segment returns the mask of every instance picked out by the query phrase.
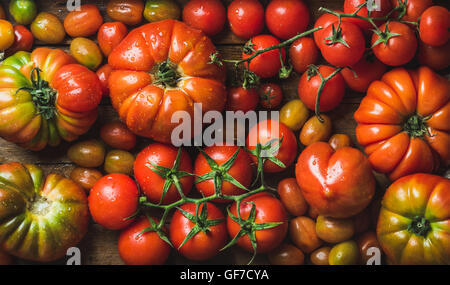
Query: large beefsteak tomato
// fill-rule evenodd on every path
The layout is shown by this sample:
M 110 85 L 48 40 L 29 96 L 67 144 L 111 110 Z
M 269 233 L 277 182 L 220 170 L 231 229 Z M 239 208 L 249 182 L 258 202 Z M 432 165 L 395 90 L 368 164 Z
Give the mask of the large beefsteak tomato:
M 448 165 L 450 161 L 450 81 L 438 75 L 427 67 L 422 67 L 413 71 L 408 71 L 402 68 L 392 70 L 384 75 L 381 80 L 372 83 L 354 116 L 357 122 L 356 135 L 359 143 L 365 147 L 365 151 L 374 169 L 379 172 L 388 174 L 391 180 L 395 180 L 403 176 L 420 172 L 430 173 L 438 168 L 439 164 Z
M 450 265 L 450 180 L 436 175 L 419 173 L 403 177 L 392 184 L 387 190 L 383 198 L 377 226 L 377 238 L 390 263 L 408 265 Z
M 190 27 L 183 23 L 175 20 L 165 20 L 144 25 L 130 32 L 127 36 L 112 52 L 109 57 L 109 64 L 114 70 L 111 74 L 109 82 L 111 100 L 120 117 L 134 133 L 160 142 L 171 143 L 171 132 L 179 124 L 172 122 L 172 115 L 178 111 L 184 111 L 193 118 L 194 103 L 202 103 L 202 110 L 206 112 L 212 110 L 223 111 L 226 102 L 225 67 L 218 63 L 212 63 L 211 56 L 216 55 L 216 49 L 211 40 L 200 31 Z
M 97 108 L 102 96 L 101 84 L 95 73 L 80 65 L 76 64 L 74 59 L 67 53 L 59 49 L 37 48 L 31 53 L 21 51 L 6 59 L 0 66 L 0 136 L 25 148 L 38 151 L 48 145 L 55 146 L 59 144 L 61 140 L 73 141 L 86 132 L 95 121 L 97 117 Z
M 19 258 L 42 262 L 53 261 L 66 255 L 67 249 L 77 244 L 83 237 L 87 231 L 89 220 L 89 215 L 86 195 L 84 190 L 74 182 L 57 174 L 51 174 L 45 179 L 42 170 L 34 165 L 23 165 L 19 163 L 0 164 L 0 249 Z

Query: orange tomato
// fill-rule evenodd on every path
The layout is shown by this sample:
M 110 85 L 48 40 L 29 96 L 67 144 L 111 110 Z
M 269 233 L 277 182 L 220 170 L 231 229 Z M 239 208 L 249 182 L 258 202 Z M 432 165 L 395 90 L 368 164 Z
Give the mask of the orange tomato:
M 69 36 L 74 37 L 87 37 L 95 34 L 103 22 L 103 18 L 99 10 L 96 5 L 92 4 L 85 4 L 81 6 L 79 11 L 75 10 L 69 13 L 64 20 L 64 26 L 65 30 Z

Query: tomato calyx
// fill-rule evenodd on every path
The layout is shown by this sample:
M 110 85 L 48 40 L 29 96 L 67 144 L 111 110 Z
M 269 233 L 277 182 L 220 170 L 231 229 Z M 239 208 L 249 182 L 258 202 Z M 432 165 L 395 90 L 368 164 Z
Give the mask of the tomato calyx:
M 157 65 L 157 69 L 154 75 L 155 79 L 154 83 L 157 84 L 161 84 L 165 87 L 176 87 L 181 76 L 177 71 L 176 66 L 168 60 L 166 60 Z
M 418 216 L 417 216 L 413 218 L 411 222 L 408 226 L 408 231 L 409 231 L 418 236 L 426 237 L 426 236 L 431 229 L 430 221 L 424 217 Z
M 334 24 L 332 24 L 332 35 L 324 39 L 324 43 L 329 46 L 333 45 L 337 43 L 341 43 L 342 44 L 348 48 L 350 48 L 350 47 L 346 41 L 344 39 L 342 33 L 342 26 L 341 28 L 339 23 L 337 30 Z
M 272 106 L 271 100 L 277 97 L 275 96 L 277 95 L 270 96 L 270 95 L 274 88 L 270 87 L 269 88 L 266 92 L 261 92 L 260 94 L 260 98 L 261 102 L 266 102 L 267 105 L 270 109 Z
M 431 116 L 423 117 L 417 114 L 414 114 L 407 119 L 403 126 L 403 130 L 408 133 L 409 136 L 413 138 L 419 137 L 422 138 L 426 135 L 430 137 L 434 136 L 430 133 L 430 132 L 426 122 L 431 118 Z
M 393 33 L 389 31 L 389 22 L 386 23 L 385 31 L 377 30 L 373 30 L 373 32 L 379 36 L 378 40 L 373 44 L 371 48 L 372 48 L 380 44 L 384 43 L 384 46 L 387 47 L 388 42 L 391 38 L 396 37 L 401 35 L 397 33 Z
M 158 234 L 158 235 L 161 239 L 172 247 L 174 247 L 173 246 L 166 234 L 163 230 L 161 224 L 157 224 L 148 214 L 145 214 L 151 226 L 144 229 L 138 234 L 138 237 L 148 232 L 154 232 Z

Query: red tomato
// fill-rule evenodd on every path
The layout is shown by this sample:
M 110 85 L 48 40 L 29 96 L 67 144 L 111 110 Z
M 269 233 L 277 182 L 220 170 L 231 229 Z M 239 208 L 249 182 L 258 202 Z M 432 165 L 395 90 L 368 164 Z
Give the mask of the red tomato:
M 224 27 L 226 20 L 226 10 L 224 6 L 220 0 L 191 0 L 184 6 L 182 15 L 183 21 L 188 25 L 194 28 L 202 30 L 206 35 L 211 36 L 216 35 L 222 31 Z
M 90 212 L 93 219 L 99 224 L 108 229 L 114 230 L 123 229 L 132 223 L 134 219 L 127 219 L 137 212 L 139 193 L 136 183 L 129 177 L 123 174 L 110 174 L 99 179 L 95 184 L 91 190 L 88 199 Z
M 315 21 L 314 28 L 322 27 L 323 28 L 315 32 L 314 33 L 314 40 L 317 46 L 319 46 L 323 43 L 323 39 L 322 34 L 328 26 L 329 26 L 334 23 L 338 22 L 338 18 L 334 15 L 329 13 L 326 13 L 322 15 Z M 343 22 L 349 19 L 350 18 L 342 18 L 341 21 Z M 341 13 L 343 12 L 341 11 L 335 11 Z
M 284 40 L 294 37 L 296 35 L 305 31 L 309 23 L 310 16 L 308 7 L 302 0 L 272 0 L 266 8 L 265 18 L 267 26 L 271 33 L 277 37 Z
M 177 157 L 178 149 L 172 146 L 159 143 L 153 143 L 141 151 L 137 156 L 134 165 L 134 175 L 143 192 L 152 203 L 160 203 L 162 198 L 162 200 L 162 204 L 169 204 L 175 202 L 181 198 L 174 184 L 173 182 L 165 194 L 163 200 L 162 197 L 165 183 L 167 179 L 173 180 L 170 174 L 166 177 L 162 177 L 152 169 L 154 168 L 160 171 L 162 170 L 157 167 L 162 167 L 168 170 L 173 168 Z M 182 171 L 192 173 L 192 163 L 188 154 L 183 149 L 181 153 L 178 171 Z M 186 196 L 190 191 L 193 184 L 193 176 L 185 176 L 180 178 L 179 179 L 183 192 Z M 168 174 L 167 170 L 165 173 Z
M 391 0 L 381 0 L 377 1 L 368 1 L 368 3 L 373 3 L 374 7 L 379 2 L 380 7 L 375 7 L 370 13 L 370 18 L 381 18 L 385 16 L 390 12 L 391 12 L 392 8 Z M 345 0 L 344 5 L 344 12 L 347 14 L 351 14 L 355 12 L 360 6 L 366 2 L 366 0 Z M 356 24 L 362 29 L 366 32 L 373 28 L 373 27 L 369 22 L 362 19 L 352 18 L 348 18 L 348 21 Z M 359 10 L 357 15 L 368 18 L 369 14 L 367 6 Z M 381 24 L 380 22 L 376 22 L 377 25 Z
M 109 56 L 113 49 L 124 39 L 128 32 L 127 28 L 124 23 L 118 22 L 110 22 L 108 23 L 104 23 L 99 29 L 97 36 L 98 43 L 100 48 L 105 56 Z
M 432 6 L 423 12 L 421 16 L 419 29 L 420 39 L 425 43 L 432 46 L 441 46 L 447 43 L 449 39 L 450 35 L 450 14 L 448 10 L 444 7 L 438 6 Z
M 103 18 L 97 6 L 93 4 L 85 4 L 80 6 L 80 9 L 69 12 L 64 20 L 64 28 L 68 35 L 74 38 L 77 37 L 88 37 L 96 33 L 103 22 Z
M 385 64 L 392 66 L 398 66 L 403 65 L 412 60 L 415 55 L 417 48 L 417 40 L 414 32 L 408 25 L 398 22 L 389 22 L 388 29 L 388 33 L 386 33 L 386 24 L 384 24 L 379 28 L 382 32 L 382 36 L 374 33 L 372 37 L 372 49 L 377 58 Z M 380 38 L 384 37 L 388 34 L 397 34 L 384 41 L 379 42 Z
M 316 63 L 318 59 L 319 53 L 318 49 L 313 39 L 307 37 L 303 37 L 293 42 L 289 49 L 289 57 L 292 65 L 295 71 L 300 74 L 304 73 L 308 69 L 309 65 Z
M 319 104 L 319 112 L 327 112 L 337 107 L 340 103 L 345 94 L 345 82 L 341 74 L 338 73 L 326 83 L 322 91 Z M 307 107 L 312 110 L 315 110 L 316 100 L 319 88 L 322 81 L 318 74 L 311 76 L 308 81 L 309 72 L 305 72 L 301 77 L 298 86 L 298 93 L 300 98 Z M 332 74 L 336 69 L 328 66 L 321 65 L 318 69 L 321 74 L 325 78 Z
M 212 146 L 204 149 L 204 152 L 212 158 L 217 163 L 218 167 L 211 168 L 211 167 L 203 154 L 198 154 L 194 167 L 194 174 L 200 177 L 211 172 L 215 172 L 219 177 L 223 177 L 221 188 L 221 193 L 224 195 L 239 195 L 244 193 L 247 191 L 231 183 L 231 181 L 224 176 L 229 175 L 246 188 L 247 188 L 251 185 L 253 172 L 250 158 L 243 148 L 239 152 L 233 164 L 227 169 L 222 166 L 228 161 L 229 161 L 239 148 L 236 146 Z M 211 196 L 215 193 L 215 184 L 214 179 L 209 179 L 196 184 L 196 188 L 206 197 Z M 227 202 L 227 200 L 220 200 L 218 199 L 214 202 Z
M 246 145 L 249 150 L 254 151 L 257 147 L 258 142 L 263 146 L 275 139 L 282 139 L 282 144 L 278 151 L 274 157 L 280 161 L 285 165 L 285 168 L 280 167 L 271 161 L 266 160 L 263 167 L 264 172 L 268 172 L 272 173 L 276 172 L 280 172 L 284 170 L 294 162 L 297 151 L 297 142 L 294 134 L 286 125 L 280 122 L 272 120 L 268 120 L 260 122 L 251 129 L 248 135 Z M 251 155 L 251 157 L 255 163 L 258 163 L 256 155 Z M 280 142 L 276 141 L 271 144 L 272 146 L 276 145 Z
M 349 22 L 342 22 L 339 31 L 338 28 L 338 24 L 334 23 L 326 28 L 321 35 L 323 40 L 319 47 L 325 60 L 331 64 L 338 67 L 343 67 L 350 66 L 357 63 L 363 56 L 365 49 L 365 40 L 360 28 L 356 25 Z M 334 38 L 336 35 L 336 40 L 334 41 L 325 38 Z M 343 40 L 346 44 L 338 41 Z M 332 33 L 334 29 L 336 33 Z
M 401 0 L 402 4 L 406 3 L 406 8 L 404 16 L 400 19 L 406 21 L 417 22 L 422 13 L 429 7 L 432 6 L 432 0 Z M 392 5 L 394 8 L 399 6 L 399 0 L 391 0 Z
M 257 75 L 263 78 L 269 78 L 277 75 L 281 67 L 282 67 L 280 59 L 280 51 L 276 49 L 274 50 L 268 51 L 261 54 L 252 59 L 249 65 L 249 69 Z M 274 37 L 270 35 L 259 35 L 252 38 L 246 45 L 251 47 L 256 51 L 261 50 L 276 45 L 280 43 L 280 41 Z M 281 50 L 281 58 L 284 63 L 286 54 L 283 47 Z M 243 60 L 249 57 L 254 53 L 246 54 L 245 51 L 242 55 Z
M 170 225 L 170 239 L 174 247 L 184 256 L 189 259 L 198 261 L 207 260 L 217 255 L 225 245 L 228 237 L 224 214 L 212 203 L 206 203 L 206 216 L 203 220 L 201 214 L 204 209 L 204 204 L 199 205 L 198 212 L 196 212 L 196 204 L 192 203 L 187 203 L 180 207 L 173 215 Z M 196 225 L 199 229 L 193 237 L 183 244 L 187 236 L 193 231 Z M 186 216 L 182 210 L 193 216 L 193 220 Z M 207 225 L 213 221 L 220 222 L 215 225 Z
M 100 81 L 102 88 L 102 93 L 105 97 L 109 96 L 109 77 L 112 71 L 113 71 L 112 67 L 108 64 L 105 64 L 96 71 L 96 73 Z
M 274 197 L 266 193 L 259 193 L 248 197 L 241 202 L 239 210 L 241 218 L 248 223 L 249 231 L 254 233 L 256 238 L 256 251 L 259 253 L 265 253 L 271 251 L 281 244 L 287 234 L 288 226 L 288 217 L 285 209 L 280 201 Z M 227 218 L 227 226 L 230 237 L 235 237 L 241 229 L 241 226 L 229 216 Z M 237 245 L 249 252 L 253 252 L 254 250 L 248 233 L 237 240 Z M 264 223 L 283 223 L 272 228 L 260 230 L 254 229 L 255 224 L 261 224 Z M 233 203 L 230 209 L 231 214 L 235 217 L 238 217 L 236 203 Z M 252 207 L 255 207 L 255 220 L 251 221 L 249 217 Z
M 34 38 L 32 34 L 25 26 L 21 25 L 17 25 L 15 26 L 14 27 L 14 37 L 15 37 L 13 45 L 5 51 L 6 55 L 8 56 L 13 54 L 17 52 L 18 51 L 31 51 L 34 42 Z
M 169 256 L 171 248 L 169 244 L 160 238 L 157 232 L 153 231 L 148 231 L 142 234 L 142 231 L 152 226 L 147 217 L 142 216 L 133 224 L 121 232 L 118 242 L 118 249 L 121 259 L 128 265 L 161 265 L 165 263 Z M 151 218 L 156 224 L 160 222 L 156 218 Z
M 268 83 L 261 85 L 258 90 L 261 106 L 267 109 L 275 109 L 279 107 L 282 101 L 283 97 L 283 92 L 279 84 L 273 83 Z
M 418 60 L 421 65 L 425 65 L 435 70 L 442 70 L 450 66 L 450 53 L 448 52 L 450 49 L 450 40 L 444 46 L 434 47 L 421 42 L 419 44 Z
M 227 7 L 227 15 L 230 26 L 232 32 L 239 37 L 244 39 L 248 39 L 261 33 L 264 27 L 264 8 L 261 3 L 257 0 L 235 0 Z
M 345 68 L 341 73 L 348 87 L 353 90 L 359 92 L 366 92 L 369 86 L 372 82 L 381 78 L 386 71 L 387 67 L 382 63 L 373 55 L 365 55 L 359 62 L 351 66 L 352 71 L 348 68 Z
M 100 130 L 100 136 L 103 141 L 111 147 L 115 149 L 124 150 L 130 150 L 135 147 L 137 138 L 135 134 L 130 131 L 125 124 L 119 121 L 112 121 L 103 125 Z
M 240 111 L 247 112 L 256 109 L 258 105 L 259 101 L 259 97 L 257 92 L 254 88 L 248 89 L 241 87 L 237 87 L 235 88 L 231 88 L 228 90 L 228 94 L 226 110 L 231 111 Z

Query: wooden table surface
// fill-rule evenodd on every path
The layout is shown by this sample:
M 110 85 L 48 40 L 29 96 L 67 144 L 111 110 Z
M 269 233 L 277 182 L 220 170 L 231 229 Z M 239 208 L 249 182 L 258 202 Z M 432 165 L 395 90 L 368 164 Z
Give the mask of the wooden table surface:
M 0 138 L 0 163 L 12 162 L 31 163 L 37 164 L 44 169 L 46 173 L 54 172 L 59 173 L 68 177 L 74 166 L 65 155 L 70 143 L 63 143 L 55 148 L 50 148 L 37 152 L 25 150 Z M 123 264 L 118 254 L 117 247 L 118 232 L 107 230 L 92 222 L 87 235 L 78 246 L 81 250 L 82 264 L 93 264 L 110 265 Z M 356 144 L 355 131 L 356 123 L 353 118 L 353 113 L 357 108 L 363 94 L 347 91 L 345 98 L 339 107 L 328 114 L 332 119 L 334 133 L 344 133 L 350 135 Z M 221 34 L 212 39 L 225 59 L 240 59 L 244 41 L 233 35 L 227 27 Z M 99 117 L 97 121 L 88 133 L 78 139 L 99 138 L 99 129 L 104 123 L 118 118 L 108 99 L 104 99 L 99 109 Z M 251 256 L 235 247 L 224 252 L 207 263 L 210 264 L 246 264 Z M 41 0 L 37 1 L 39 11 L 46 11 L 54 13 L 63 21 L 67 13 L 66 5 L 67 1 L 61 0 Z M 320 14 L 318 12 L 318 7 L 326 7 L 332 9 L 342 9 L 344 0 L 307 0 L 312 16 L 311 27 Z M 299 78 L 298 74 L 293 73 L 289 79 L 279 82 L 283 89 L 285 102 L 298 97 L 297 92 L 297 86 Z M 96 0 L 94 1 L 80 1 L 84 3 L 92 3 L 98 6 L 106 22 L 113 21 L 105 14 L 107 0 Z M 292 166 L 280 175 L 268 177 L 269 184 L 274 185 L 282 178 L 289 176 L 294 177 Z M 173 250 L 167 264 L 193 264 L 183 258 Z M 135 154 L 151 142 L 149 139 L 140 138 L 134 152 Z M 61 48 L 68 51 L 71 39 L 67 36 L 64 44 L 51 46 L 55 48 Z M 256 258 L 254 264 L 267 264 L 266 256 L 261 255 Z M 376 175 L 381 185 L 386 185 L 388 182 L 384 176 Z M 435 1 L 436 4 L 450 6 L 445 0 Z M 3 7 L 7 8 L 8 0 L 0 0 Z M 36 41 L 35 46 L 49 46 Z M 188 0 L 177 0 L 182 6 Z M 28 264 L 28 262 L 21 260 L 16 261 L 20 264 Z M 57 264 L 65 264 L 65 259 L 55 263 Z M 225 5 L 232 0 L 224 0 Z M 270 2 L 262 0 L 264 4 Z

